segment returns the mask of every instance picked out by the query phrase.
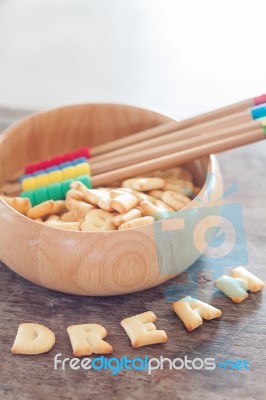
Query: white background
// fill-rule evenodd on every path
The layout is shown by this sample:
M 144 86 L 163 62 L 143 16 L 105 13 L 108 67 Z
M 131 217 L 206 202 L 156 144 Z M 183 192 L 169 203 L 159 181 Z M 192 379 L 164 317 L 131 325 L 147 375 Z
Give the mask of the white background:
M 265 32 L 266 0 L 164 0 L 0 0 L 0 106 L 12 106 L 35 109 L 51 107 L 70 103 L 99 101 L 129 103 L 151 108 L 178 117 L 185 117 L 266 92 L 266 65 Z

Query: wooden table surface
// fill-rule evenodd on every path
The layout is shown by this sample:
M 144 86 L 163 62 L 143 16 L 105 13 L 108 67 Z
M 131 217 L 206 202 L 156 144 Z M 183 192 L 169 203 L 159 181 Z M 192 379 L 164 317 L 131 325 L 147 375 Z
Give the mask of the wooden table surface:
M 0 262 L 0 400 L 55 399 L 73 400 L 100 399 L 142 399 L 146 397 L 150 400 L 162 398 L 169 399 L 256 399 L 265 399 L 266 379 L 265 380 L 266 300 L 265 293 L 250 294 L 248 299 L 237 305 L 227 298 L 214 296 L 210 269 L 198 262 L 186 272 L 159 287 L 135 294 L 106 298 L 73 296 L 55 292 L 34 285 L 15 274 Z M 219 368 L 212 370 L 171 370 L 167 368 L 155 371 L 149 376 L 147 371 L 122 371 L 113 376 L 111 371 L 74 371 L 69 368 L 54 370 L 53 361 L 55 355 L 61 352 L 63 358 L 72 356 L 71 348 L 66 330 L 68 325 L 90 322 L 99 323 L 105 326 L 108 332 L 108 341 L 114 348 L 113 356 L 119 358 L 126 355 L 130 359 L 147 355 L 151 358 L 163 356 L 171 359 L 188 357 L 188 359 L 201 358 L 215 358 L 216 363 L 227 360 L 247 360 L 250 364 L 250 370 L 226 370 Z M 266 143 L 259 143 L 218 155 L 226 187 L 235 181 L 240 189 L 232 197 L 235 201 L 240 202 L 243 208 L 249 255 L 249 265 L 253 272 L 266 282 L 266 214 L 265 210 L 266 202 L 265 169 L 266 161 Z M 189 278 L 192 291 L 198 289 L 201 297 L 223 311 L 222 319 L 206 322 L 192 333 L 187 333 L 181 322 L 171 311 L 171 304 L 164 299 L 164 291 L 169 285 L 186 283 Z M 157 328 L 166 330 L 169 340 L 167 344 L 150 346 L 135 350 L 131 348 L 128 337 L 120 326 L 120 322 L 123 318 L 152 309 L 157 316 Z M 34 322 L 41 323 L 51 328 L 56 333 L 56 344 L 48 354 L 33 356 L 12 355 L 10 351 L 18 326 L 21 322 Z M 21 110 L 0 109 L 0 131 L 10 124 L 29 112 Z

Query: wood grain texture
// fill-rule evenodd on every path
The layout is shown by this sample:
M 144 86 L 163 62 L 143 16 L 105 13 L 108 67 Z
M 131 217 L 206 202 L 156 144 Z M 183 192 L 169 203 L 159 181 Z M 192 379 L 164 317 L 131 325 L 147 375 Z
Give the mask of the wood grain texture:
M 53 399 L 75 400 L 100 399 L 142 399 L 146 397 L 152 400 L 163 398 L 178 399 L 220 400 L 229 398 L 261 400 L 265 398 L 265 371 L 266 309 L 265 293 L 250 295 L 248 299 L 239 305 L 234 304 L 227 297 L 213 297 L 211 270 L 197 262 L 189 271 L 160 286 L 139 293 L 107 298 L 98 297 L 88 298 L 62 294 L 36 286 L 23 279 L 0 263 L 0 398 L 4 400 Z M 228 358 L 237 359 L 245 359 L 251 363 L 251 371 L 226 371 L 219 369 L 212 371 L 165 370 L 155 371 L 150 378 L 145 372 L 124 371 L 113 377 L 110 371 L 90 372 L 53 370 L 53 359 L 56 354 L 61 352 L 64 357 L 71 357 L 71 350 L 66 331 L 67 325 L 92 322 L 103 324 L 108 332 L 108 340 L 114 348 L 114 357 L 121 357 L 127 355 L 130 359 L 138 356 L 183 358 L 186 354 L 189 358 L 204 357 L 216 357 L 217 361 L 223 361 Z M 266 271 L 265 228 L 266 224 L 265 153 L 266 143 L 259 143 L 219 155 L 226 187 L 233 182 L 238 182 L 239 190 L 232 198 L 241 203 L 243 207 L 250 259 L 249 263 L 253 272 L 266 282 Z M 200 299 L 209 301 L 224 312 L 221 320 L 206 322 L 197 330 L 191 333 L 187 333 L 180 322 L 171 311 L 170 306 L 164 299 L 164 291 L 171 284 L 185 284 L 190 276 L 191 294 L 198 287 Z M 57 340 L 56 345 L 48 355 L 32 356 L 15 356 L 9 353 L 20 322 L 36 322 L 45 324 L 55 332 Z M 135 350 L 131 348 L 129 341 L 119 322 L 126 317 L 147 310 L 153 310 L 158 318 L 156 325 L 160 329 L 166 329 L 169 339 L 168 343 Z M 0 129 L 20 117 L 23 112 L 0 110 Z
M 85 295 L 113 295 L 131 293 L 152 287 L 182 272 L 196 261 L 204 250 L 199 253 L 191 240 L 186 240 L 186 247 L 182 241 L 177 240 L 175 245 L 166 250 L 163 246 L 158 246 L 162 230 L 160 221 L 128 230 L 120 230 L 113 232 L 88 232 L 60 230 L 45 224 L 38 223 L 13 210 L 0 199 L 0 229 L 4 232 L 0 244 L 0 259 L 14 271 L 33 282 L 48 288 L 72 294 Z M 89 147 L 137 132 L 168 121 L 165 116 L 146 110 L 128 106 L 108 104 L 85 104 L 60 108 L 45 112 L 38 113 L 20 122 L 4 132 L 0 140 L 0 186 L 25 167 L 29 161 L 37 161 L 85 146 Z M 202 187 L 201 196 L 206 198 L 212 185 L 212 200 L 219 198 L 222 193 L 221 175 L 217 161 L 213 156 L 194 160 L 187 166 L 192 172 L 198 186 Z M 202 211 L 202 206 L 194 199 L 185 208 L 193 208 L 193 217 L 187 214 L 184 219 L 196 218 Z M 205 185 L 205 178 L 208 170 L 215 178 Z M 113 180 L 107 179 L 108 173 L 106 173 L 105 184 L 112 185 Z M 130 168 L 134 176 L 138 174 L 137 168 Z M 92 176 L 93 187 L 97 177 Z

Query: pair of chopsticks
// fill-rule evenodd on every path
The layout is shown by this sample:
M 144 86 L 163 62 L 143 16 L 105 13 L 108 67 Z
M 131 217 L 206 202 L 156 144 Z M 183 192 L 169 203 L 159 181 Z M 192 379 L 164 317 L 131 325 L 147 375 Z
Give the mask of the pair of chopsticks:
M 175 166 L 212 153 L 217 153 L 265 139 L 266 132 L 266 114 L 266 95 L 250 99 L 216 110 L 178 122 L 171 122 L 98 146 L 91 149 L 92 186 L 106 185 L 113 181 L 150 172 L 150 171 Z

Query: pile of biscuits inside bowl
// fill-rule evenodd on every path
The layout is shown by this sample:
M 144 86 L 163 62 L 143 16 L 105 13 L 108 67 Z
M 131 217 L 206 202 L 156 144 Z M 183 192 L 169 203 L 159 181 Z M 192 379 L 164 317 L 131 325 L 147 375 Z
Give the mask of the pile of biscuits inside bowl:
M 110 187 L 88 188 L 81 182 L 77 180 L 72 182 L 64 200 L 49 200 L 32 207 L 31 203 L 29 198 L 18 197 L 19 189 L 17 182 L 10 183 L 2 188 L 0 197 L 10 206 L 27 217 L 37 222 L 57 228 L 75 231 L 110 231 L 127 229 L 149 224 L 157 220 L 167 218 L 172 213 L 180 210 L 189 204 L 192 199 L 199 193 L 200 189 L 194 185 L 192 174 L 188 169 L 181 167 L 175 167 L 168 169 L 155 171 L 144 176 L 140 176 L 113 183 Z

